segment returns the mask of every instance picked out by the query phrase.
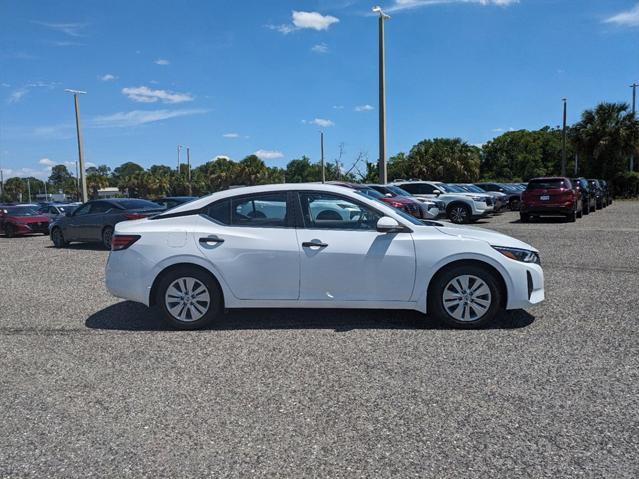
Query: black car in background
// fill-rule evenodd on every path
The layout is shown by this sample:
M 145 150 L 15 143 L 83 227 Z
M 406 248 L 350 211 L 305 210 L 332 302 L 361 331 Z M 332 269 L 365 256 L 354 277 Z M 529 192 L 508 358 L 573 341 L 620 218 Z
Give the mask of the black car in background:
M 59 217 L 50 227 L 50 236 L 55 247 L 63 247 L 72 242 L 102 243 L 106 249 L 111 249 L 111 241 L 114 229 L 114 225 L 122 221 L 139 219 L 154 215 L 166 209 L 154 202 L 140 199 L 109 199 L 107 200 L 93 200 L 79 206 L 69 215 Z
M 606 206 L 605 199 L 605 193 L 603 187 L 598 179 L 588 179 L 589 186 L 591 191 L 593 191 L 596 199 L 596 209 L 601 209 Z
M 582 202 L 582 210 L 584 216 L 596 210 L 596 200 L 595 195 L 591 194 L 591 189 L 588 180 L 582 177 L 577 178 L 571 178 L 574 189 L 581 192 Z
M 508 197 L 508 206 L 511 211 L 515 211 L 519 210 L 521 199 L 522 190 L 517 189 L 512 186 L 504 184 L 498 183 L 475 183 L 475 185 L 487 192 L 500 192 L 506 194 Z
M 154 202 L 166 209 L 170 209 L 179 205 L 198 199 L 198 197 L 194 196 L 176 196 L 172 197 L 165 197 L 157 200 Z

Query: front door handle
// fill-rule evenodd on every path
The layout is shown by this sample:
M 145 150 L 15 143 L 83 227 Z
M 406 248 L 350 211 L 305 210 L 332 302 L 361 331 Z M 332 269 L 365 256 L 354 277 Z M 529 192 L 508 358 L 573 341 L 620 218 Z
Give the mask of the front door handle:
M 304 242 L 303 241 L 302 246 L 306 248 L 311 247 L 317 247 L 324 248 L 328 246 L 328 244 L 319 242 Z
M 226 240 L 220 238 L 214 237 L 202 237 L 198 239 L 200 243 L 209 244 L 216 243 L 214 244 L 222 243 Z

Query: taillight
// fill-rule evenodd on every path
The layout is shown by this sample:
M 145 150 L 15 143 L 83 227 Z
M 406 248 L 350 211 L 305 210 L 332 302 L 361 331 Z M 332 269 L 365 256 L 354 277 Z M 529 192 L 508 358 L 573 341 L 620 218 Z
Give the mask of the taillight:
M 126 249 L 136 242 L 142 236 L 138 235 L 113 235 L 111 245 L 112 247 L 112 251 L 120 251 Z
M 402 208 L 403 206 L 403 204 L 399 202 L 389 201 L 391 202 L 388 202 L 392 207 L 397 208 Z
M 128 220 L 135 220 L 139 219 L 146 218 L 146 215 L 138 213 L 127 213 L 123 216 Z

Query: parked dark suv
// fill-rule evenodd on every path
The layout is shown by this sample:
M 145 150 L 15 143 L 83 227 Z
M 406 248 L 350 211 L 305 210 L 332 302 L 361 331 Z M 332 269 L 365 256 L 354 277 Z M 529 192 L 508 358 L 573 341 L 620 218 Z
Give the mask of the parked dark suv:
M 602 180 L 600 179 L 599 181 L 603 191 L 604 201 L 604 207 L 608 206 L 608 205 L 612 204 L 613 201 L 612 194 L 610 187 L 607 181 L 606 180 Z
M 588 180 L 582 177 L 577 178 L 571 178 L 571 180 L 573 187 L 581 192 L 582 200 L 582 212 L 585 216 L 591 212 L 595 211 L 596 207 L 596 199 L 594 194 L 591 194 L 590 187 Z
M 53 223 L 50 228 L 50 237 L 56 248 L 64 247 L 70 242 L 85 242 L 102 243 L 106 249 L 110 249 L 115 224 L 123 221 L 144 218 L 165 211 L 164 207 L 150 201 L 139 199 L 110 199 L 108 200 L 98 200 L 90 201 L 80 206 L 67 216 L 62 216 Z
M 577 218 L 582 216 L 582 210 L 581 195 L 579 191 L 574 189 L 570 179 L 563 177 L 544 177 L 530 180 L 526 189 L 523 193 L 520 208 L 520 218 L 523 223 L 529 222 L 531 218 L 542 216 L 564 216 L 570 222 L 574 222 Z

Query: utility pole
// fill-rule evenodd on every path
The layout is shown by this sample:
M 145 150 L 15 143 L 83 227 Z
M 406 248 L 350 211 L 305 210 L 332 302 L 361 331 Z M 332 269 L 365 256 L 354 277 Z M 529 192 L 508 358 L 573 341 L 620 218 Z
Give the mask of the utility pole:
M 563 120 L 562 143 L 562 153 L 561 172 L 561 176 L 566 176 L 566 134 L 567 112 L 567 99 L 563 98 Z
M 633 117 L 637 118 L 636 117 L 636 89 L 639 84 L 636 82 L 629 86 L 632 88 L 632 111 Z M 635 152 L 631 153 L 630 162 L 630 172 L 634 172 L 634 153 Z
M 191 172 L 190 155 L 190 148 L 188 147 L 186 148 L 187 156 L 187 166 L 188 174 L 187 172 L 188 178 L 188 186 L 189 196 L 192 196 Z
M 44 181 L 45 200 L 45 202 L 47 202 L 49 201 L 48 197 L 47 188 L 47 183 L 48 182 Z
M 322 183 L 325 183 L 325 170 L 324 149 L 324 133 L 320 131 L 320 140 L 321 160 L 321 178 Z
M 72 93 L 74 97 L 75 112 L 77 136 L 79 163 L 79 172 L 81 176 L 79 179 L 81 181 L 82 191 L 82 201 L 85 202 L 88 200 L 87 188 L 85 168 L 82 137 L 80 123 L 80 117 L 78 95 L 82 94 L 86 94 L 86 92 L 77 90 L 65 89 L 65 92 Z
M 79 169 L 78 162 L 77 159 L 75 163 L 76 175 L 76 194 L 78 199 L 80 199 L 80 184 Z
M 0 201 L 2 201 L 4 196 L 4 188 L 3 171 L 0 165 Z
M 182 147 L 182 145 L 177 145 L 177 169 L 178 175 L 180 172 L 180 151 Z
M 386 146 L 386 113 L 385 84 L 385 61 L 384 22 L 390 18 L 379 6 L 375 6 L 372 11 L 379 14 L 378 22 L 379 36 L 379 160 L 378 158 L 379 182 L 386 185 L 387 181 Z
M 28 203 L 32 203 L 30 202 L 32 201 L 31 196 L 30 181 L 28 177 L 27 179 L 28 195 Z

